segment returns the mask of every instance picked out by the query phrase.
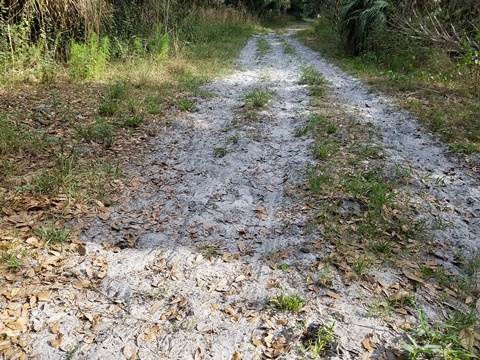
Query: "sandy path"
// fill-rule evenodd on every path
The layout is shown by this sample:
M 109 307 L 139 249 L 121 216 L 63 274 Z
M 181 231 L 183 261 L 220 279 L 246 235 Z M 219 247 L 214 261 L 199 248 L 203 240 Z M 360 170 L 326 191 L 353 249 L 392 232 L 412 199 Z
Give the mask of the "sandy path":
M 332 84 L 338 101 L 355 110 L 363 120 L 371 122 L 378 127 L 390 161 L 410 165 L 419 173 L 430 172 L 433 177 L 442 176 L 444 187 L 429 189 L 420 183 L 415 190 L 429 191 L 443 205 L 457 208 L 444 216 L 452 226 L 436 234 L 442 239 L 473 250 L 479 247 L 480 194 L 477 180 L 460 169 L 435 140 L 417 130 L 418 125 L 403 113 L 394 111 L 388 101 L 365 90 L 360 84 L 287 35 L 280 36 L 295 46 L 298 54 L 286 55 L 278 35 L 261 35 L 272 47 L 261 59 L 256 56 L 256 43 L 260 36 L 252 38 L 240 55 L 237 69 L 233 74 L 204 86 L 213 96 L 198 100 L 196 112 L 178 114 L 173 127 L 158 135 L 149 145 L 152 150 L 143 163 L 134 165 L 133 191 L 125 196 L 129 201 L 118 206 L 107 220 L 84 225 L 83 239 L 88 253 L 81 262 L 73 260 L 69 271 L 78 278 L 94 278 L 100 263 L 108 263 L 108 271 L 95 288 L 60 289 L 56 299 L 35 310 L 33 316 L 38 332 L 32 333 L 32 352 L 40 354 L 41 359 L 65 358 L 65 350 L 75 348 L 72 359 L 115 359 L 125 357 L 144 359 L 231 359 L 237 351 L 245 359 L 261 359 L 261 355 L 285 359 L 308 358 L 302 351 L 300 338 L 309 325 L 336 322 L 337 344 L 327 356 L 332 359 L 355 359 L 366 353 L 360 342 L 373 332 L 380 345 L 377 355 L 401 338 L 385 321 L 365 316 L 370 293 L 359 285 L 345 287 L 340 280 L 318 294 L 309 290 L 306 279 L 317 276 L 311 267 L 317 258 L 307 243 L 312 239 L 305 234 L 308 209 L 300 198 L 285 196 L 289 189 L 302 180 L 301 173 L 312 159 L 308 147 L 310 140 L 293 136 L 295 128 L 307 122 L 310 109 L 306 86 L 298 85 L 301 66 L 310 65 L 321 71 Z M 245 106 L 244 94 L 254 88 L 266 89 L 272 96 L 256 122 L 241 119 Z M 294 315 L 272 309 L 269 300 L 282 292 L 300 294 L 306 301 L 303 311 Z M 54 337 L 46 327 L 58 321 L 63 335 L 63 351 L 51 347 L 47 341 Z M 269 260 L 273 258 L 288 265 L 287 272 L 269 267 Z M 326 295 L 327 291 L 341 295 L 338 301 Z M 469 224 L 463 220 L 467 212 L 474 215 Z

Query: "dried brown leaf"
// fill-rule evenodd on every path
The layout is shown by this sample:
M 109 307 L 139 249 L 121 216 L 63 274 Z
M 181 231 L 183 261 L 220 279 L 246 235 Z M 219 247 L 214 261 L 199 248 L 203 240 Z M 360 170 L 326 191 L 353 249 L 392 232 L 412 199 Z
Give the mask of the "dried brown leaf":
M 239 250 L 241 253 L 245 253 L 246 249 L 246 246 L 244 242 L 243 241 L 239 243 L 238 246 Z
M 158 301 L 154 303 L 151 308 L 150 307 L 149 313 L 153 315 L 160 307 L 161 305 L 161 301 Z
M 61 346 L 63 338 L 63 334 L 62 333 L 58 333 L 56 338 L 51 340 L 50 341 L 50 345 L 55 348 L 57 348 Z
M 254 210 L 259 218 L 263 219 L 268 217 L 268 215 L 266 211 L 265 207 L 261 206 L 256 206 L 255 205 Z
M 261 340 L 258 339 L 254 337 L 253 333 L 252 336 L 252 342 L 255 347 L 264 347 L 264 345 Z
M 341 296 L 332 292 L 328 291 L 327 290 L 326 295 L 335 299 L 341 299 Z
M 364 347 L 368 352 L 372 352 L 373 350 L 374 349 L 378 347 L 372 342 L 371 342 L 370 338 L 367 337 L 361 342 Z
M 417 282 L 421 284 L 425 284 L 425 281 L 413 273 L 406 269 L 402 269 L 404 275 L 409 279 Z
M 133 347 L 126 345 L 122 350 L 122 354 L 124 355 L 126 359 L 131 360 L 135 360 L 136 358 L 137 353 L 137 349 Z
M 59 330 L 60 322 L 61 321 L 57 321 L 50 329 L 51 333 L 53 334 L 57 334 Z

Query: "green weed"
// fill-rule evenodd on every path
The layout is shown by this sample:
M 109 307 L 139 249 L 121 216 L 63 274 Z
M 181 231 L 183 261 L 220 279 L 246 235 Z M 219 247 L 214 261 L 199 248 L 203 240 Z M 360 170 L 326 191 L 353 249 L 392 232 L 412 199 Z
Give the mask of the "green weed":
M 59 244 L 63 247 L 70 238 L 71 234 L 69 229 L 65 226 L 57 227 L 55 220 L 51 219 L 53 220 L 43 222 L 40 228 L 35 231 L 38 236 L 45 242 L 45 246 L 48 246 L 52 244 Z
M 230 144 L 237 144 L 240 139 L 239 136 L 235 135 L 232 136 L 227 139 L 227 143 Z
M 313 145 L 312 150 L 314 157 L 318 159 L 323 160 L 327 159 L 333 156 L 337 151 L 338 153 L 338 147 L 335 143 L 331 142 L 326 142 L 322 143 L 318 142 Z
M 323 286 L 331 286 L 333 282 L 333 277 L 330 264 L 328 262 L 320 272 L 319 284 Z
M 38 176 L 34 178 L 33 182 L 35 190 L 36 190 L 41 194 L 58 193 L 63 183 L 63 177 L 60 171 L 56 170 L 51 171 L 43 170 Z
M 320 194 L 325 191 L 326 188 L 333 183 L 333 180 L 328 173 L 326 169 L 319 166 L 309 166 L 306 173 L 307 182 L 310 190 L 316 194 Z
M 387 239 L 386 240 L 374 241 L 373 241 L 368 245 L 368 249 L 373 252 L 382 254 L 387 255 L 391 254 L 393 247 L 391 240 Z
M 294 46 L 289 43 L 285 42 L 283 45 L 283 53 L 285 54 L 294 55 L 296 54 L 296 50 Z
M 24 128 L 11 119 L 7 117 L 7 114 L 0 112 L 0 155 L 19 153 L 24 151 L 35 152 L 46 148 L 49 144 L 49 142 L 42 138 L 40 134 L 27 130 L 29 129 Z
M 99 115 L 104 116 L 113 116 L 118 110 L 118 106 L 117 102 L 110 100 L 109 101 L 105 101 L 100 104 L 98 111 Z
M 299 84 L 303 85 L 318 86 L 325 85 L 325 79 L 323 75 L 315 69 L 311 67 L 305 67 L 301 68 L 302 73 L 299 82 Z
M 114 142 L 115 134 L 113 125 L 109 122 L 102 119 L 98 119 L 92 124 L 88 124 L 84 125 L 80 124 L 74 126 L 75 133 L 77 138 L 87 142 L 94 141 L 102 144 L 106 147 L 111 147 Z
M 72 76 L 77 79 L 100 79 L 104 74 L 110 54 L 110 41 L 107 36 L 100 40 L 94 32 L 85 43 L 78 43 L 74 41 L 71 42 L 70 53 L 70 57 L 68 61 L 69 69 Z
M 325 88 L 320 86 L 311 86 L 309 89 L 309 95 L 312 96 L 320 97 L 324 95 L 325 93 Z
M 255 88 L 244 94 L 245 100 L 251 103 L 254 108 L 263 108 L 268 102 L 270 98 L 269 94 L 265 91 L 261 89 L 257 88 Z
M 370 269 L 371 265 L 371 264 L 366 258 L 362 258 L 360 259 L 356 259 L 354 262 L 352 267 L 355 273 L 359 275 L 363 275 L 364 274 Z
M 126 103 L 126 107 L 128 112 L 133 115 L 135 116 L 141 113 L 142 112 L 143 100 L 141 100 L 136 97 L 131 97 L 133 98 L 128 99 Z
M 163 110 L 163 106 L 159 100 L 157 99 L 147 99 L 146 104 L 147 102 L 147 112 L 153 115 L 160 114 Z
M 13 251 L 3 251 L 1 257 L 1 261 L 6 265 L 8 269 L 17 269 L 20 265 L 20 260 L 16 253 Z
M 106 88 L 109 100 L 113 100 L 116 101 L 121 100 L 125 100 L 129 95 L 131 90 L 130 88 L 130 84 L 125 80 L 116 80 L 115 82 L 108 84 Z
M 315 358 L 319 357 L 321 353 L 331 345 L 335 338 L 334 332 L 333 331 L 336 323 L 332 322 L 331 324 L 322 324 L 324 325 L 311 324 L 307 329 L 302 339 L 302 343 L 308 351 L 314 354 Z
M 222 147 L 218 147 L 214 149 L 214 155 L 217 157 L 223 157 L 227 154 L 228 150 L 226 148 Z
M 269 43 L 266 39 L 262 38 L 260 38 L 257 40 L 256 47 L 256 54 L 258 57 L 262 57 L 266 55 L 271 49 L 271 47 Z
M 407 333 L 408 341 L 403 343 L 403 348 L 408 358 L 413 360 L 426 358 L 450 360 L 473 359 L 479 358 L 473 345 L 477 342 L 475 333 L 471 327 L 476 321 L 473 309 L 469 316 L 454 317 L 445 324 L 440 324 L 433 326 L 428 325 L 423 311 L 419 310 L 418 314 L 419 320 L 418 326 L 414 329 Z
M 144 117 L 141 115 L 134 115 L 133 117 L 129 117 L 125 119 L 122 125 L 127 128 L 134 129 L 136 129 L 141 126 L 144 121 Z
M 178 100 L 177 101 L 177 105 L 180 110 L 187 111 L 191 111 L 195 110 L 195 105 L 194 101 L 188 98 L 182 98 Z
M 283 293 L 271 299 L 270 301 L 274 308 L 281 310 L 284 310 L 292 312 L 298 312 L 304 304 L 305 300 L 299 295 L 295 294 L 286 295 Z

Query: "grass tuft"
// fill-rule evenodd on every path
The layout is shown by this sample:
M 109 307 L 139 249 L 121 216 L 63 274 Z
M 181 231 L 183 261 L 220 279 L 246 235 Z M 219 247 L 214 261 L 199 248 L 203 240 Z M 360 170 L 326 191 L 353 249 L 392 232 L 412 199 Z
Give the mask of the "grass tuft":
M 36 229 L 36 233 L 45 243 L 46 248 L 50 245 L 60 244 L 63 247 L 68 240 L 70 239 L 71 235 L 70 231 L 66 226 L 57 227 L 55 220 L 52 220 L 42 223 L 40 229 Z
M 284 293 L 272 298 L 270 301 L 274 308 L 281 310 L 284 310 L 292 312 L 297 312 L 301 309 L 305 302 L 305 301 L 300 295 L 296 294 L 292 294 L 286 295 Z
M 266 91 L 259 88 L 255 88 L 245 93 L 245 100 L 251 103 L 252 106 L 257 109 L 263 108 L 268 102 L 270 98 L 270 96 Z

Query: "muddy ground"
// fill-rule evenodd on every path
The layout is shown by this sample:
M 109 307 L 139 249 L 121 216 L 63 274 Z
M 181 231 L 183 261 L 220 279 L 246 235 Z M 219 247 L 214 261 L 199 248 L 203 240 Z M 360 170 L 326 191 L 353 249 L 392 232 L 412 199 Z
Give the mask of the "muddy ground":
M 146 157 L 131 164 L 129 188 L 115 207 L 100 207 L 95 219 L 78 224 L 86 255 L 50 260 L 62 262 L 62 271 L 52 296 L 31 311 L 27 352 L 39 359 L 210 359 L 315 358 L 305 347 L 310 329 L 334 323 L 335 340 L 321 358 L 336 359 L 398 359 L 404 334 L 402 327 L 414 327 L 418 320 L 415 312 L 410 309 L 393 312 L 385 317 L 373 315 L 368 311 L 379 286 L 386 288 L 398 282 L 411 281 L 398 269 L 379 266 L 371 269 L 366 279 L 345 286 L 339 271 L 333 268 L 332 281 L 313 291 L 309 279 L 319 280 L 314 264 L 321 261 L 332 245 L 317 246 L 322 237 L 307 230 L 307 220 L 312 210 L 296 190 L 305 180 L 303 174 L 308 164 L 315 162 L 309 147 L 313 140 L 307 136 L 295 137 L 295 130 L 307 124 L 312 107 L 307 85 L 298 85 L 302 67 L 309 66 L 323 73 L 331 88 L 330 101 L 364 122 L 373 124 L 377 133 L 376 140 L 385 150 L 385 161 L 411 168 L 419 179 L 411 184 L 411 196 L 419 199 L 427 222 L 433 222 L 440 208 L 446 226 L 432 232 L 441 245 L 436 260 L 448 268 L 456 248 L 471 254 L 479 250 L 480 228 L 480 195 L 478 174 L 470 164 L 455 158 L 444 146 L 385 98 L 375 94 L 287 34 L 254 36 L 241 53 L 234 73 L 204 86 L 211 96 L 196 100 L 196 109 L 191 112 L 177 112 L 169 125 L 144 144 L 150 149 Z M 244 95 L 255 88 L 264 89 L 271 97 L 265 108 L 257 111 L 255 121 L 244 118 L 249 105 Z M 299 294 L 305 301 L 303 308 L 295 313 L 274 309 L 270 299 L 281 294 Z M 441 319 L 441 307 L 427 301 L 429 287 L 417 288 L 418 304 L 433 318 Z M 257 56 L 258 39 L 265 39 L 272 47 L 264 56 Z M 285 40 L 295 48 L 295 54 L 286 54 L 283 50 Z

